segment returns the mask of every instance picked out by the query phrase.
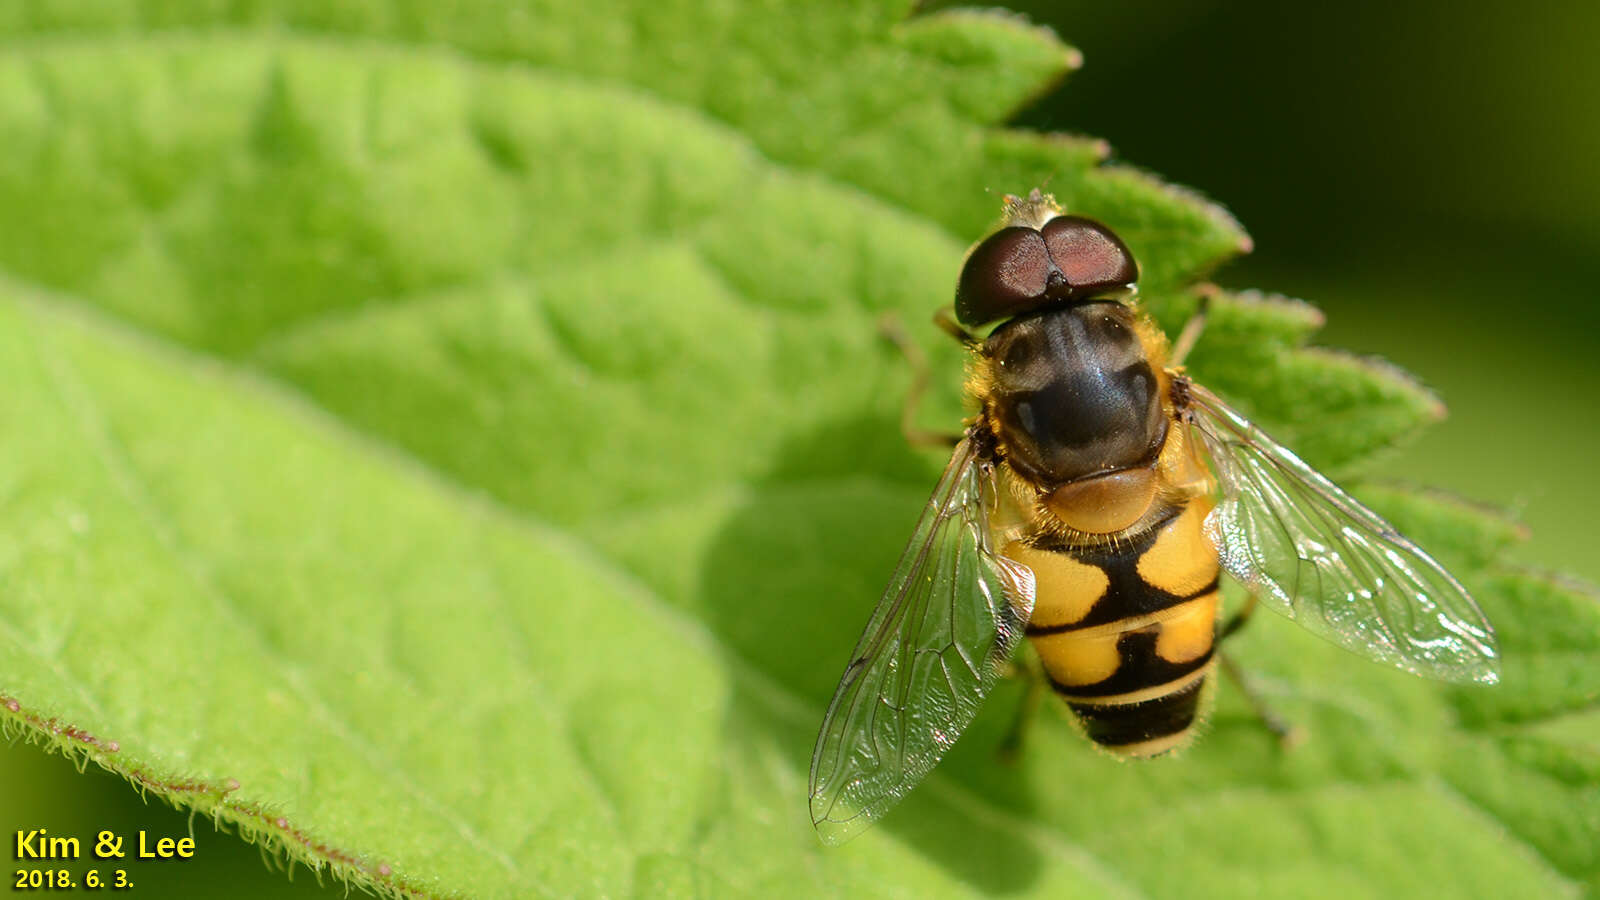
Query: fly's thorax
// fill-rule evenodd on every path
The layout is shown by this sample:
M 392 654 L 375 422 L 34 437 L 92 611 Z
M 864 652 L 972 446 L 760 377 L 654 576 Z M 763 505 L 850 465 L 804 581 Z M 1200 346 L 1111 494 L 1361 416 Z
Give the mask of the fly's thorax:
M 1150 525 L 1167 511 L 1206 488 L 1196 484 L 1184 430 L 1173 425 L 1174 411 L 1169 396 L 1171 374 L 1165 370 L 1166 340 L 1155 324 L 1122 302 L 1106 301 L 1061 308 L 1008 323 L 991 335 L 974 360 L 968 389 L 981 405 L 1016 503 L 1029 512 L 1030 530 L 1047 532 L 1076 543 L 1089 544 L 1117 540 Z
M 1168 417 L 1162 401 L 1163 382 L 1135 312 L 1118 301 L 1103 301 L 1056 308 L 1005 323 L 984 342 L 979 354 L 977 384 L 986 420 L 997 439 L 1001 456 L 1016 473 L 1039 488 L 1049 490 L 1084 478 L 1150 465 L 1158 456 L 1168 430 Z

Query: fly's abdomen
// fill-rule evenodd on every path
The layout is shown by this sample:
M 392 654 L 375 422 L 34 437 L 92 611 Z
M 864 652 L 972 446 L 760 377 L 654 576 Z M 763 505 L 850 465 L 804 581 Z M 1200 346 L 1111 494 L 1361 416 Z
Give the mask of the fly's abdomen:
M 1214 649 L 1219 569 L 1217 554 L 1201 528 L 1211 503 L 1203 499 L 1190 502 L 1142 533 L 1088 548 L 1039 538 L 1011 543 L 1005 555 L 1029 566 L 1035 574 L 1037 601 L 1027 632 L 1054 687 L 1080 719 L 1089 737 L 1109 750 L 1131 756 L 1151 756 L 1182 745 L 1196 720 Z

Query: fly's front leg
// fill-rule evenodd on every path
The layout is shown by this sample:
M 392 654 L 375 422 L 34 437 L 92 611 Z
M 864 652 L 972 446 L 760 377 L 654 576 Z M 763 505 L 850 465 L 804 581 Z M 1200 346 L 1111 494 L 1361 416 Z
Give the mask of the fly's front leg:
M 955 447 L 962 438 L 961 434 L 924 429 L 916 424 L 917 411 L 929 385 L 930 369 L 926 355 L 918 345 L 911 340 L 899 318 L 894 313 L 886 313 L 879 320 L 879 332 L 898 347 L 912 370 L 912 383 L 904 402 L 901 415 L 901 430 L 907 442 L 915 446 Z
M 1248 593 L 1244 604 L 1223 625 L 1218 633 L 1217 640 L 1219 644 L 1230 636 L 1238 631 L 1249 622 L 1258 606 L 1258 601 L 1255 593 Z
M 1304 740 L 1304 730 L 1290 723 L 1275 711 L 1264 699 L 1250 678 L 1221 646 L 1224 641 L 1239 631 L 1252 617 L 1258 605 L 1257 597 L 1253 593 L 1248 595 L 1244 605 L 1227 620 L 1219 630 L 1217 640 L 1218 647 L 1217 655 L 1223 674 L 1233 682 L 1247 702 L 1262 725 L 1276 737 L 1281 748 L 1285 750 L 1292 749 Z
M 975 335 L 970 332 L 955 319 L 952 308 L 944 307 L 936 311 L 933 319 L 935 324 L 969 350 L 976 350 L 982 341 Z
M 1168 365 L 1174 369 L 1180 368 L 1198 340 L 1205 327 L 1212 298 L 1219 290 L 1213 285 L 1204 285 L 1201 289 L 1195 314 L 1189 318 L 1174 344 Z

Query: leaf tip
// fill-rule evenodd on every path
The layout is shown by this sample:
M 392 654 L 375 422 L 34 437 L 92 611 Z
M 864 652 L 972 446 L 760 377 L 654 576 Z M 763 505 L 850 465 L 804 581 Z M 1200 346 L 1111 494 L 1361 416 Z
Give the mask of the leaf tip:
M 1223 309 L 1235 316 L 1280 323 L 1288 332 L 1286 339 L 1297 345 L 1326 325 L 1326 314 L 1318 307 L 1304 300 L 1283 294 L 1255 289 L 1228 289 L 1210 285 L 1214 292 L 1212 296 L 1213 308 Z
M 1192 220 L 1204 223 L 1206 233 L 1195 236 L 1196 242 L 1208 245 L 1206 260 L 1195 266 L 1196 271 L 1203 272 L 1222 264 L 1234 256 L 1254 250 L 1253 240 L 1240 222 L 1226 207 L 1195 188 L 1167 181 L 1154 173 L 1122 161 L 1103 165 L 1099 171 L 1104 176 L 1131 184 L 1137 184 L 1157 196 L 1163 196 L 1185 210 Z

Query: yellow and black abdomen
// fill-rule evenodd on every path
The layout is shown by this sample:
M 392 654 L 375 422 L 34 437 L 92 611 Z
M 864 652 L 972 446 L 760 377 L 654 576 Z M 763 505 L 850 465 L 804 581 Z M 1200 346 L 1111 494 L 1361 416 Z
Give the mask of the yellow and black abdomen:
M 1182 745 L 1194 724 L 1213 657 L 1218 599 L 1219 560 L 1201 525 L 1212 504 L 1203 496 L 1175 509 L 1138 533 L 1079 547 L 1043 534 L 1008 544 L 1005 555 L 1030 567 L 1035 573 L 1037 600 L 1027 631 L 1053 685 L 1081 721 L 1089 737 L 1110 751 L 1130 756 L 1152 756 Z

